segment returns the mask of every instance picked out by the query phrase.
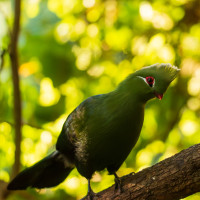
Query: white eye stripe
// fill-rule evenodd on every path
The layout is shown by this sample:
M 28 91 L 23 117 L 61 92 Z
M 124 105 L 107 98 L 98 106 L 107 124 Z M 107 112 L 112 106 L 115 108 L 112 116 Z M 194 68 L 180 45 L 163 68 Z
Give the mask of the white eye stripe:
M 149 85 L 144 77 L 138 76 L 136 77 L 141 78 L 149 87 Z
M 146 79 L 146 78 L 139 76 L 136 77 L 141 78 L 149 87 L 149 84 Z M 155 79 L 154 79 L 152 87 L 154 87 L 155 83 Z

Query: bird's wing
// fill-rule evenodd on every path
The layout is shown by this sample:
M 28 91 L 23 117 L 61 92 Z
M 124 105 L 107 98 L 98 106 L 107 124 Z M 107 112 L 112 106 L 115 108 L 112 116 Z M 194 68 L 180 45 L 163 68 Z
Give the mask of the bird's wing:
M 74 126 L 76 120 L 77 122 L 76 116 L 76 114 L 77 116 L 76 111 L 77 113 L 76 108 L 68 117 L 67 119 L 63 125 L 62 130 L 59 136 L 57 141 L 56 148 L 58 151 L 62 153 L 73 162 L 74 158 L 75 142 L 76 142 L 77 134 L 78 127 L 77 127 Z
M 64 124 L 61 132 L 58 138 L 56 146 L 56 149 L 60 152 L 64 154 L 70 159 L 70 157 L 73 162 L 74 157 L 74 153 L 76 145 L 77 140 L 81 135 L 82 132 L 86 127 L 87 129 L 88 121 L 91 117 L 92 113 L 90 113 L 94 111 L 96 105 L 96 101 L 99 97 L 100 95 L 97 96 L 94 96 L 87 99 L 80 104 L 68 117 Z

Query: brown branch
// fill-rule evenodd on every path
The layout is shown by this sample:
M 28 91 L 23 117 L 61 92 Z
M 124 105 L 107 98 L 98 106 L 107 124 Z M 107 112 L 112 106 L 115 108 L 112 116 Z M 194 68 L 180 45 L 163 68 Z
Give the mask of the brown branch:
M 12 173 L 12 177 L 13 177 L 19 172 L 20 168 L 20 164 L 21 144 L 21 138 L 22 140 L 21 127 L 21 100 L 20 92 L 19 79 L 18 68 L 19 64 L 18 57 L 18 48 L 17 50 L 19 32 L 20 30 L 20 16 L 21 10 L 20 8 L 21 4 L 21 0 L 15 0 L 14 20 L 13 25 L 13 29 L 11 35 L 11 42 L 9 52 L 11 62 L 12 72 L 13 81 L 14 97 L 14 110 L 15 130 L 15 143 L 16 147 L 15 152 L 15 162 L 13 166 Z
M 123 188 L 123 192 L 120 194 L 114 191 L 114 186 L 111 187 L 99 193 L 98 192 L 98 196 L 93 199 L 103 200 L 109 199 L 116 200 L 132 200 L 130 199 L 138 200 L 167 200 L 171 199 L 176 200 L 186 197 L 200 191 L 200 144 L 197 144 L 169 158 L 164 160 L 153 166 L 145 169 L 135 174 L 134 175 L 130 174 L 121 178 Z
M 131 174 L 125 176 L 121 178 L 123 192 L 120 194 L 115 191 L 113 186 L 105 190 L 98 193 L 94 200 L 122 200 L 120 199 L 127 200 L 167 200 L 171 199 L 176 200 L 186 197 L 200 191 L 200 144 L 197 144 L 173 156 L 162 161 L 151 167 L 145 169 L 133 175 Z M 5 190 L 3 194 L 2 193 L 3 198 L 1 199 L 5 199 L 8 194 L 6 194 L 7 190 Z M 7 187 L 7 183 L 3 183 L 2 187 L 5 188 Z M 1 180 L 0 182 L 0 188 L 1 188 Z M 1 198 L 1 192 L 0 194 L 0 200 Z

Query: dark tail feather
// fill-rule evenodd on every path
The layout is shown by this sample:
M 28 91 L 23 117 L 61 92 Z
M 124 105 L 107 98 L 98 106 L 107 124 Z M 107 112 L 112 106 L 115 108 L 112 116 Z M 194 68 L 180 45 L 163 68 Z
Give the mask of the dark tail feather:
M 26 169 L 17 175 L 8 185 L 7 189 L 10 190 L 23 190 L 29 187 L 42 188 L 55 186 L 64 181 L 65 179 L 74 167 L 64 156 L 57 151 L 56 151 L 51 154 L 40 161 L 34 165 Z

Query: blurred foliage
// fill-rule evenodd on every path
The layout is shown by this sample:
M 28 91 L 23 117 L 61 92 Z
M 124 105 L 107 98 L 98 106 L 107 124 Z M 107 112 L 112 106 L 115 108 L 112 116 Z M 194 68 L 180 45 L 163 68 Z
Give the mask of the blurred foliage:
M 19 43 L 20 63 L 19 72 L 21 80 L 21 87 L 23 114 L 22 167 L 29 166 L 51 152 L 52 152 L 63 123 L 70 112 L 85 99 L 92 95 L 109 92 L 114 89 L 119 82 L 132 72 L 144 66 L 162 62 L 172 63 L 182 69 L 179 78 L 175 80 L 167 92 L 162 101 L 154 100 L 147 104 L 144 124 L 140 138 L 136 146 L 118 172 L 119 176 L 150 166 L 200 141 L 200 58 L 200 0 L 153 0 L 149 1 L 129 0 L 62 0 L 58 1 L 50 0 L 28 0 L 22 2 L 21 33 Z M 0 180 L 10 181 L 10 174 L 14 159 L 14 148 L 15 150 L 13 123 L 13 94 L 11 70 L 9 59 L 7 53 L 0 61 L 5 63 L 0 69 Z M 28 197 L 21 193 L 11 195 L 9 199 L 23 200 L 28 199 L 76 199 L 82 197 L 87 192 L 87 181 L 74 170 L 64 183 L 55 188 L 37 191 L 28 189 Z M 7 49 L 9 42 L 9 34 L 13 18 L 13 6 L 9 0 L 0 0 L 0 50 Z M 92 180 L 92 186 L 95 192 L 102 190 L 113 184 L 113 177 L 108 175 L 106 171 L 95 174 Z M 196 194 L 185 199 L 199 199 L 200 195 Z

